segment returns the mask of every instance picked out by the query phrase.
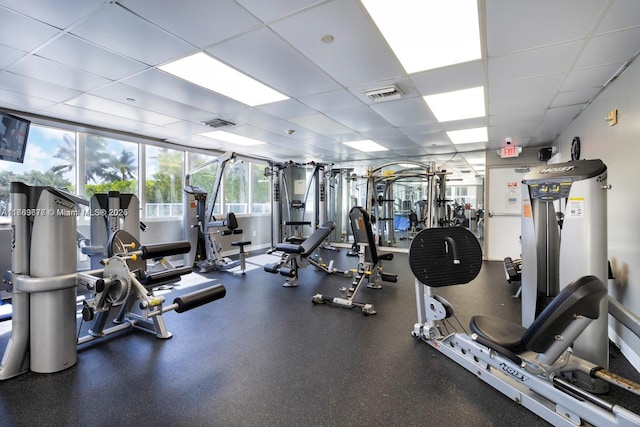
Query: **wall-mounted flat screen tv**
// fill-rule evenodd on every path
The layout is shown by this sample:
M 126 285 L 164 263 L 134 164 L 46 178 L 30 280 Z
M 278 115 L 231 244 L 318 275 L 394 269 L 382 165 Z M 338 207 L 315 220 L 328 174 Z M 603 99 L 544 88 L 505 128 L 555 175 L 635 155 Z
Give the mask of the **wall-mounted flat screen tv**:
M 10 114 L 0 113 L 0 160 L 10 161 L 14 162 L 23 163 L 30 124 L 30 121 Z

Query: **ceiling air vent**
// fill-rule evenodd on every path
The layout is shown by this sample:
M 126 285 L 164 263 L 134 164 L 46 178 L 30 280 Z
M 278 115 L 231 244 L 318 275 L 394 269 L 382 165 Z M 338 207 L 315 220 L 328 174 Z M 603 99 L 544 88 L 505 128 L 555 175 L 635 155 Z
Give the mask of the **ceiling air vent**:
M 400 90 L 396 85 L 392 85 L 385 87 L 369 90 L 365 92 L 368 97 L 375 102 L 377 102 L 395 99 L 399 99 L 403 94 Z
M 216 118 L 211 120 L 203 122 L 203 124 L 214 128 L 219 128 L 229 126 L 233 126 L 236 124 L 219 118 Z

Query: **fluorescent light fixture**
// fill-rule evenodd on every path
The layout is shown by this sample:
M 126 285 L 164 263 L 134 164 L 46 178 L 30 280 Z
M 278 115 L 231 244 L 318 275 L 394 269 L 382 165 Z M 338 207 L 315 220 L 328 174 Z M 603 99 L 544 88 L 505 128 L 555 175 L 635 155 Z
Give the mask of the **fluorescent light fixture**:
M 454 1 L 440 0 L 431 1 L 423 0 L 362 0 L 362 3 L 402 65 L 408 74 L 465 62 L 481 59 L 481 48 L 477 0 L 458 0 Z
M 288 99 L 288 97 L 204 53 L 200 52 L 159 67 L 161 70 L 200 86 L 241 102 L 250 106 L 260 105 Z
M 362 140 L 358 141 L 345 142 L 344 144 L 358 150 L 365 152 L 387 151 L 388 149 L 378 144 L 371 140 Z
M 453 131 L 448 131 L 447 134 L 451 140 L 453 144 L 463 144 L 467 143 L 488 142 L 488 131 L 487 127 L 479 127 L 481 128 L 476 128 Z
M 446 122 L 456 120 L 460 120 L 485 116 L 486 115 L 484 93 L 484 86 L 426 96 L 423 98 L 439 122 Z
M 251 146 L 265 144 L 265 142 L 231 133 L 224 131 L 212 131 L 210 132 L 202 133 L 200 135 L 214 139 L 239 145 L 246 146 Z

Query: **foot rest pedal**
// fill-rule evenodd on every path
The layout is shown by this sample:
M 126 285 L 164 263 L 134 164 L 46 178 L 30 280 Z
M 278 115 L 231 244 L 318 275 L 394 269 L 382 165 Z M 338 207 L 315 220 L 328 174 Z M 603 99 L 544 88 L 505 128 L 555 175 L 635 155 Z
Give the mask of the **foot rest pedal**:
M 381 279 L 386 282 L 390 282 L 395 283 L 397 282 L 397 275 L 395 274 L 381 272 L 380 275 Z
M 278 265 L 277 263 L 275 264 L 268 264 L 264 265 L 264 271 L 275 274 L 278 273 Z
M 285 267 L 281 267 L 279 271 L 279 272 L 282 276 L 289 277 L 291 278 L 296 276 L 296 273 L 293 269 Z

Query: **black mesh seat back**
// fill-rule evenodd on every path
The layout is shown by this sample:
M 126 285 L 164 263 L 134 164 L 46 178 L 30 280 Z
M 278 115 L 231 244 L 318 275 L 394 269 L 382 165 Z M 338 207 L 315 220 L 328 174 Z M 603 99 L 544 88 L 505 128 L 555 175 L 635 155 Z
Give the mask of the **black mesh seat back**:
M 378 256 L 374 237 L 371 225 L 370 216 L 364 208 L 355 205 L 350 211 L 349 216 L 352 230 L 354 237 L 356 243 L 366 245 L 370 249 L 364 253 L 370 255 L 371 259 L 366 259 L 366 261 L 376 264 L 378 263 Z
M 300 245 L 303 249 L 301 256 L 306 257 L 308 256 L 328 237 L 335 227 L 335 223 L 332 221 L 328 221 L 324 223 L 313 233 Z
M 238 223 L 235 214 L 232 212 L 228 212 L 226 218 L 226 225 L 228 229 L 233 230 L 237 228 L 238 228 Z
M 522 341 L 526 348 L 537 353 L 544 353 L 555 340 L 556 336 L 560 336 L 569 324 L 579 315 L 593 319 L 597 319 L 599 315 L 600 300 L 608 293 L 606 287 L 599 278 L 589 275 L 577 279 L 563 289 L 534 321 L 524 334 Z
M 479 242 L 471 232 L 461 227 L 449 227 L 447 228 L 428 228 L 419 232 L 412 241 L 409 251 L 409 262 L 412 272 L 419 281 L 428 286 L 437 287 L 468 283 L 478 275 L 482 266 L 482 252 Z M 453 262 L 457 257 L 458 263 Z

